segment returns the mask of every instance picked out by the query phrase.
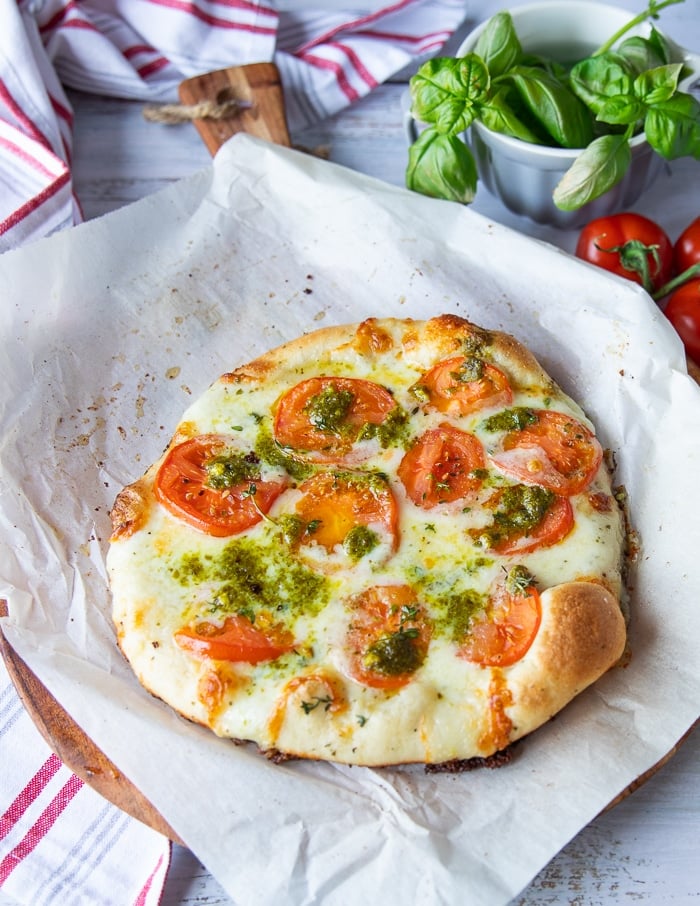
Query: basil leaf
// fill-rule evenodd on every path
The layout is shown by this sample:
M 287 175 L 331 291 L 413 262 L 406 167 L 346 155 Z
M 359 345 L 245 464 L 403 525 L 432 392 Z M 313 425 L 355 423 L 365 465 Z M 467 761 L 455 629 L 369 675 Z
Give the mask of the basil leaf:
M 520 62 L 521 65 L 530 66 L 541 69 L 555 78 L 563 84 L 567 83 L 569 75 L 569 69 L 563 64 L 535 54 L 524 54 Z
M 462 140 L 457 137 L 438 132 L 434 127 L 429 127 L 422 132 L 418 139 L 409 149 L 409 158 L 406 176 L 407 187 L 428 196 L 455 201 L 466 204 L 472 202 L 475 196 L 478 179 L 476 165 L 470 150 Z
M 592 119 L 585 105 L 560 82 L 548 73 L 534 67 L 517 66 L 505 76 L 517 90 L 524 104 L 558 146 L 569 148 L 583 148 L 593 137 Z
M 639 36 L 635 36 L 627 39 L 616 48 L 617 55 L 625 60 L 633 72 L 638 74 L 669 62 L 658 47 L 650 40 Z
M 603 105 L 597 117 L 598 121 L 613 125 L 626 125 L 635 124 L 643 120 L 646 112 L 646 106 L 633 95 L 619 95 L 608 99 Z
M 502 88 L 491 97 L 480 109 L 480 121 L 490 130 L 513 137 L 532 144 L 544 144 L 545 140 L 538 135 L 525 124 L 508 102 L 508 89 Z
M 631 95 L 633 91 L 633 80 L 634 74 L 628 62 L 612 51 L 580 61 L 573 68 L 570 75 L 570 88 L 578 98 L 597 115 L 610 97 L 621 95 Z
M 480 57 L 472 53 L 462 58 L 435 58 L 424 63 L 410 81 L 413 115 L 418 119 L 433 125 L 441 132 L 448 134 L 456 134 L 465 130 L 473 121 L 479 104 L 487 98 L 490 81 L 488 70 Z
M 700 103 L 691 95 L 684 93 L 677 93 L 673 98 L 648 108 L 644 125 L 647 140 L 654 150 L 664 158 L 670 160 L 685 156 L 689 156 L 700 159 Z
M 648 39 L 649 43 L 659 57 L 662 64 L 670 63 L 672 59 L 672 53 L 670 45 L 667 38 L 652 25 L 650 35 Z
M 677 63 L 657 67 L 641 74 L 634 80 L 634 91 L 636 95 L 644 104 L 651 105 L 669 100 L 676 91 L 681 71 L 683 67 L 683 63 Z
M 517 63 L 522 55 L 522 48 L 516 33 L 511 15 L 507 12 L 499 12 L 489 19 L 474 48 L 474 53 L 481 57 L 487 66 L 492 77 L 501 75 Z
M 631 159 L 631 150 L 626 135 L 604 135 L 594 140 L 577 158 L 554 190 L 553 199 L 556 206 L 565 211 L 574 211 L 605 193 L 622 179 L 629 166 Z

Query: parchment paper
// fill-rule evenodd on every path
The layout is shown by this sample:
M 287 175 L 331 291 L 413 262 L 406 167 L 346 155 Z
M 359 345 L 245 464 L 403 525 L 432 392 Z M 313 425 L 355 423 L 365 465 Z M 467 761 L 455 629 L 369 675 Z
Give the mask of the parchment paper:
M 454 204 L 426 199 L 307 156 L 238 135 L 221 150 L 212 168 L 121 211 L 0 258 L 1 379 L 0 386 L 0 593 L 10 603 L 3 629 L 12 645 L 89 735 L 143 792 L 239 904 L 504 903 L 520 891 L 559 849 L 633 780 L 663 757 L 700 714 L 697 640 L 700 636 L 700 526 L 695 489 L 700 467 L 700 391 L 686 374 L 681 344 L 644 291 Z M 507 329 L 528 344 L 555 378 L 582 403 L 619 462 L 617 481 L 626 486 L 643 548 L 632 578 L 631 661 L 612 671 L 522 744 L 511 766 L 456 776 L 427 775 L 419 768 L 375 770 L 306 763 L 274 764 L 186 722 L 141 690 L 115 646 L 103 558 L 110 530 L 108 512 L 116 493 L 159 456 L 185 407 L 221 373 L 313 327 L 382 315 L 422 317 L 453 311 L 489 328 Z

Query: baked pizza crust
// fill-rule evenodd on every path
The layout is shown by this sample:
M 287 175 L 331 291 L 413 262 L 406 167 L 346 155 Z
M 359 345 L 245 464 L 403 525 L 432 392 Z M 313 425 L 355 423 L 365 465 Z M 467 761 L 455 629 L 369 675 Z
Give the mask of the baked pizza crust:
M 596 582 L 568 582 L 543 591 L 543 622 L 527 657 L 513 669 L 509 678 L 509 685 L 518 704 L 514 722 L 518 724 L 519 736 L 526 735 L 558 712 L 584 689 L 591 685 L 622 658 L 626 644 L 626 625 L 619 602 L 611 592 Z
M 522 405 L 537 399 L 593 428 L 580 407 L 562 391 L 521 343 L 505 333 L 484 330 L 452 314 L 425 321 L 370 319 L 362 323 L 329 327 L 303 336 L 221 376 L 185 414 L 163 456 L 138 480 L 118 494 L 112 513 L 114 530 L 108 560 L 119 644 L 143 686 L 187 718 L 209 727 L 220 736 L 251 741 L 269 755 L 322 759 L 364 765 L 414 763 L 447 764 L 494 755 L 540 726 L 619 661 L 625 648 L 626 629 L 621 607 L 624 527 L 604 461 L 588 489 L 576 497 L 576 532 L 558 546 L 519 557 L 539 580 L 542 621 L 528 652 L 513 665 L 485 667 L 455 656 L 454 643 L 438 634 L 431 639 L 429 655 L 412 682 L 395 691 L 368 687 L 350 677 L 342 647 L 348 618 L 343 608 L 343 585 L 336 583 L 332 601 L 314 619 L 313 644 L 279 670 L 274 665 L 244 665 L 194 656 L 176 645 L 173 632 L 192 614 L 197 593 L 173 580 L 175 560 L 193 553 L 213 559 L 228 539 L 212 539 L 181 524 L 157 502 L 153 492 L 154 479 L 169 450 L 186 439 L 231 429 L 232 419 L 227 407 L 249 394 L 257 413 L 274 414 L 282 393 L 301 380 L 322 373 L 398 382 L 397 399 L 428 369 L 472 343 L 507 373 Z M 399 492 L 403 537 L 412 537 L 407 520 L 425 517 Z M 458 547 L 448 567 L 461 569 L 459 583 L 470 567 Z M 436 518 L 440 530 L 461 517 L 450 507 Z M 377 566 L 374 572 L 390 582 L 400 581 L 387 567 Z M 606 528 L 605 552 L 593 536 Z M 383 452 L 386 469 L 395 469 L 396 459 Z M 349 587 L 356 589 L 358 580 L 348 578 Z

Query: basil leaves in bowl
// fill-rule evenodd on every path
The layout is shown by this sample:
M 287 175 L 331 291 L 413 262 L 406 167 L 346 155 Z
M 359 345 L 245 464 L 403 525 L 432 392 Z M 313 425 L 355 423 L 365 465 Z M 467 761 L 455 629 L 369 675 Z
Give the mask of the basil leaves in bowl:
M 454 57 L 432 58 L 411 79 L 411 116 L 416 126 L 406 176 L 407 187 L 428 195 L 469 203 L 474 199 L 478 178 L 513 212 L 563 228 L 578 228 L 589 219 L 631 206 L 662 170 L 665 161 L 688 155 L 700 159 L 700 103 L 687 89 L 698 77 L 700 58 L 674 44 L 649 22 L 664 7 L 684 0 L 651 0 L 643 13 L 633 19 L 627 11 L 588 0 L 546 0 L 496 14 L 467 37 Z

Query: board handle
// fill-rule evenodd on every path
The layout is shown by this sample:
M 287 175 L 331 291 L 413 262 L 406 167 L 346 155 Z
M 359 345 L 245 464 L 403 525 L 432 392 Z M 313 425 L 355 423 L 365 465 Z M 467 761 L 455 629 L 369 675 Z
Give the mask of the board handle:
M 275 63 L 256 63 L 222 69 L 187 79 L 178 85 L 180 102 L 187 107 L 209 102 L 217 106 L 229 105 L 229 111 L 220 117 L 209 116 L 193 119 L 194 124 L 212 157 L 224 143 L 235 134 L 243 132 L 282 146 L 291 147 L 291 142 L 286 119 L 283 90 L 279 71 Z

